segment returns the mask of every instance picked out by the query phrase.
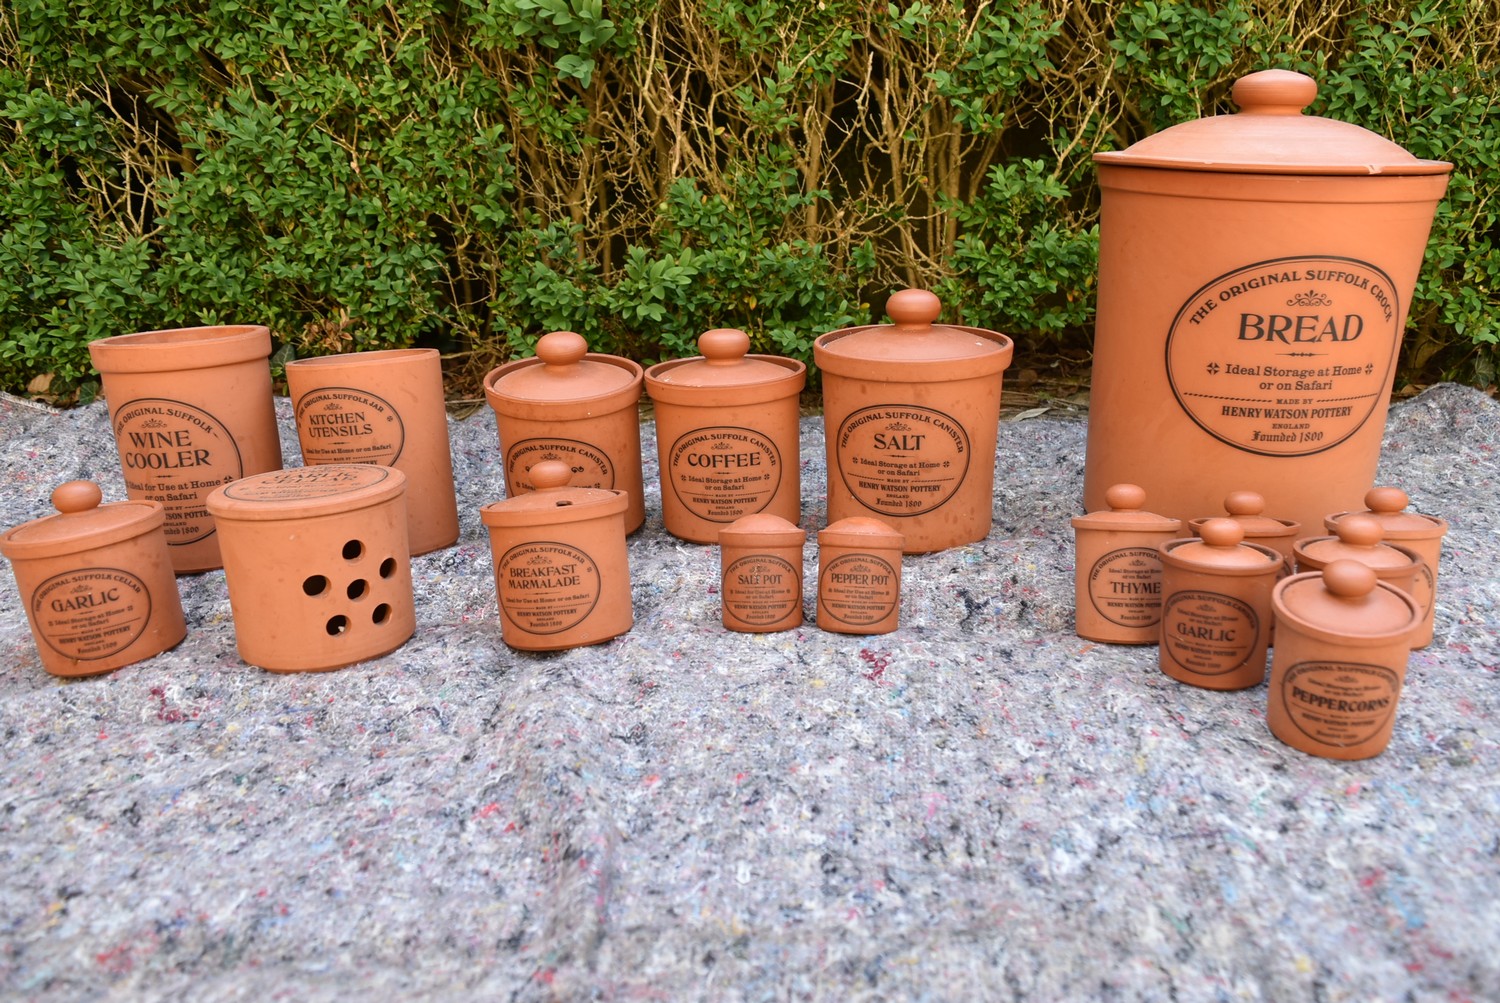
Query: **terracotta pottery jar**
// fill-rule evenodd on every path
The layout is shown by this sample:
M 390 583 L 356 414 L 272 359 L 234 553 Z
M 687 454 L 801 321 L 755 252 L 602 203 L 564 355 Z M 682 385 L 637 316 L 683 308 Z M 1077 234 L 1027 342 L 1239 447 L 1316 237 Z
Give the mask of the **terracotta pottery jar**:
M 1158 547 L 1182 535 L 1182 521 L 1144 511 L 1145 491 L 1135 484 L 1116 484 L 1105 493 L 1107 509 L 1072 518 L 1075 535 L 1075 627 L 1077 635 L 1088 640 L 1125 644 L 1155 644 L 1159 641 L 1162 594 L 1162 567 Z
M 1272 733 L 1283 742 L 1306 753 L 1333 759 L 1354 760 L 1376 756 L 1388 747 L 1406 674 L 1412 637 L 1422 615 L 1410 595 L 1376 578 L 1374 570 L 1354 560 L 1336 560 L 1321 571 L 1301 573 L 1279 582 L 1272 597 L 1280 629 L 1271 669 L 1267 722 Z
M 1439 517 L 1406 510 L 1409 500 L 1407 493 L 1398 487 L 1375 487 L 1365 494 L 1366 511 L 1359 513 L 1337 512 L 1326 517 L 1324 523 L 1330 533 L 1336 532 L 1336 523 L 1346 515 L 1357 514 L 1373 518 L 1382 525 L 1383 541 L 1406 547 L 1420 556 L 1423 562 L 1413 583 L 1412 594 L 1423 611 L 1422 621 L 1415 636 L 1414 648 L 1425 648 L 1434 638 L 1435 601 L 1442 540 L 1448 529 L 1447 521 Z
M 1096 154 L 1101 192 L 1099 286 L 1085 481 L 1085 505 L 1097 508 L 1109 484 L 1138 480 L 1163 513 L 1188 519 L 1209 511 L 1232 489 L 1253 484 L 1277 515 L 1314 528 L 1326 513 L 1353 507 L 1375 474 L 1399 347 L 1436 205 L 1444 193 L 1451 164 L 1417 159 L 1392 142 L 1357 126 L 1301 113 L 1318 91 L 1312 78 L 1284 70 L 1248 74 L 1233 86 L 1240 112 L 1178 124 L 1121 151 Z
M 942 306 L 935 294 L 910 288 L 890 296 L 886 309 L 893 324 L 848 328 L 824 334 L 814 342 L 815 362 L 824 376 L 824 418 L 828 471 L 828 518 L 832 523 L 855 515 L 881 518 L 904 534 L 906 553 L 931 552 L 985 539 L 992 524 L 994 470 L 1003 372 L 1011 361 L 1014 346 L 1007 336 L 983 329 L 936 324 Z
M 803 624 L 802 600 L 803 554 L 806 532 L 781 517 L 767 513 L 757 513 L 742 517 L 720 532 L 722 621 L 727 629 L 742 632 L 773 632 L 795 628 Z
M 1335 522 L 1334 535 L 1308 538 L 1299 541 L 1293 546 L 1298 572 L 1322 570 L 1335 560 L 1351 559 L 1371 567 L 1379 579 L 1414 597 L 1424 562 L 1419 554 L 1403 545 L 1383 542 L 1384 531 L 1379 521 L 1369 516 L 1352 514 Z
M 414 633 L 415 621 L 405 502 L 406 476 L 397 468 L 365 464 L 329 464 L 264 473 L 222 486 L 209 495 L 206 503 L 218 523 L 238 651 L 244 662 L 275 672 L 323 671 L 338 668 L 391 652 Z
M 160 502 L 145 500 L 100 505 L 102 495 L 97 483 L 73 480 L 57 487 L 50 498 L 59 513 L 30 521 L 0 534 L 0 551 L 10 561 L 44 669 L 57 676 L 72 677 L 101 674 L 159 654 L 183 640 L 187 629 L 164 532 L 165 514 Z
M 145 332 L 101 339 L 88 345 L 93 363 L 100 374 L 129 498 L 162 501 L 166 520 L 164 530 L 177 574 L 215 569 L 222 565 L 215 525 L 203 501 L 217 487 L 246 476 L 281 468 L 281 456 L 268 359 L 271 346 L 268 328 L 261 326 L 215 326 Z
M 503 641 L 519 650 L 555 650 L 599 643 L 629 631 L 633 623 L 624 515 L 629 503 L 624 491 L 568 486 L 571 470 L 566 462 L 546 459 L 526 472 L 535 490 L 481 508 L 481 518 L 489 530 Z
M 406 499 L 410 548 L 414 556 L 450 546 L 458 539 L 459 529 L 439 351 L 419 348 L 361 352 L 297 360 L 286 364 L 285 372 L 304 464 L 312 466 L 333 463 L 368 463 L 400 469 L 407 478 Z
M 1284 557 L 1286 576 L 1294 572 L 1293 544 L 1301 530 L 1301 523 L 1264 515 L 1265 503 L 1263 496 L 1254 491 L 1234 491 L 1224 498 L 1223 507 L 1228 517 L 1238 523 L 1244 532 L 1244 540 L 1268 546 Z M 1197 535 L 1201 527 L 1210 517 L 1190 519 L 1188 524 L 1190 531 Z
M 899 626 L 900 596 L 903 544 L 902 534 L 881 520 L 869 517 L 855 516 L 839 520 L 818 532 L 819 566 L 817 601 L 817 626 L 824 631 L 848 634 L 879 634 L 893 632 Z
M 570 467 L 573 486 L 624 491 L 628 500 L 625 518 L 627 533 L 636 531 L 645 520 L 641 455 L 639 401 L 642 393 L 643 369 L 630 359 L 590 352 L 584 338 L 574 332 L 560 331 L 544 335 L 537 341 L 535 357 L 513 361 L 490 371 L 484 382 L 486 397 L 496 416 L 508 498 L 536 489 L 526 472 L 543 461 L 561 461 Z
M 796 524 L 800 517 L 799 396 L 806 382 L 806 366 L 797 360 L 747 353 L 751 342 L 743 331 L 718 328 L 704 333 L 697 342 L 702 356 L 659 363 L 645 371 L 646 392 L 655 403 L 663 515 L 666 529 L 676 537 L 698 543 L 717 543 L 719 531 L 743 516 L 764 511 Z
M 1271 593 L 1285 565 L 1280 554 L 1268 547 L 1244 542 L 1244 530 L 1232 519 L 1210 519 L 1201 527 L 1201 538 L 1187 538 L 1163 544 L 1160 550 L 1163 567 L 1163 601 L 1160 650 L 1161 671 L 1179 681 L 1214 690 L 1236 690 L 1258 685 L 1265 677 L 1272 614 Z

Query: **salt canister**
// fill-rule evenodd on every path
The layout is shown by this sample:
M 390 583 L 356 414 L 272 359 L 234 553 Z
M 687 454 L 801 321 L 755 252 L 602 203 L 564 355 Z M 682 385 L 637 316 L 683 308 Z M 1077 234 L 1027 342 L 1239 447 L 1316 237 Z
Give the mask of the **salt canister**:
M 879 634 L 893 632 L 899 625 L 903 539 L 901 533 L 879 519 L 861 516 L 854 516 L 836 521 L 818 533 L 819 565 L 817 600 L 817 626 L 826 631 L 849 634 Z
M 29 521 L 0 534 L 0 551 L 10 562 L 44 669 L 57 676 L 71 677 L 101 674 L 153 656 L 178 644 L 187 632 L 164 530 L 165 515 L 162 504 L 153 500 L 134 500 L 101 505 L 102 494 L 97 483 L 73 480 L 57 487 L 50 498 L 58 513 Z
M 740 518 L 720 532 L 722 621 L 727 629 L 750 633 L 781 631 L 798 627 L 803 623 L 802 596 L 804 530 L 780 517 L 769 513 L 755 513 Z
M 1337 522 L 1347 515 L 1358 514 L 1373 518 L 1382 525 L 1383 541 L 1406 547 L 1420 556 L 1423 562 L 1414 581 L 1412 593 L 1423 613 L 1423 618 L 1415 637 L 1413 648 L 1424 648 L 1433 641 L 1436 590 L 1442 541 L 1448 530 L 1448 523 L 1443 518 L 1407 510 L 1409 499 L 1407 493 L 1398 487 L 1373 487 L 1364 497 L 1366 511 L 1359 513 L 1334 513 L 1326 517 L 1325 526 L 1330 533 L 1335 532 Z
M 1108 643 L 1153 644 L 1159 641 L 1162 594 L 1162 569 L 1159 546 L 1182 535 L 1182 521 L 1145 511 L 1146 492 L 1135 484 L 1116 484 L 1105 493 L 1105 509 L 1071 519 L 1075 532 L 1075 631 L 1081 638 Z

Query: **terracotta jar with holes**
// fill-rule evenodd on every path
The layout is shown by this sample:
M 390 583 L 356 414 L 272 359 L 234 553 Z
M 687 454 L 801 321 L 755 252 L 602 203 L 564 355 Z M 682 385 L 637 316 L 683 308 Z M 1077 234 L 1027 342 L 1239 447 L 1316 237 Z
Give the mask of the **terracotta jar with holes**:
M 1330 533 L 1335 533 L 1339 521 L 1347 515 L 1359 515 L 1372 518 L 1382 526 L 1382 541 L 1406 547 L 1421 557 L 1422 563 L 1412 584 L 1412 594 L 1424 613 L 1412 646 L 1419 648 L 1428 646 L 1434 638 L 1435 601 L 1442 540 L 1448 529 L 1448 523 L 1443 518 L 1408 510 L 1408 493 L 1397 487 L 1374 487 L 1363 497 L 1366 508 L 1363 512 L 1345 512 L 1329 514 L 1323 522 Z
M 1100 642 L 1127 644 L 1155 644 L 1159 641 L 1162 597 L 1162 567 L 1158 547 L 1182 534 L 1182 521 L 1145 511 L 1146 494 L 1137 484 L 1113 485 L 1105 495 L 1106 509 L 1071 519 L 1075 532 L 1075 630 L 1079 637 Z
M 221 486 L 208 496 L 207 505 L 218 525 L 238 650 L 245 662 L 275 672 L 324 671 L 363 661 L 395 650 L 414 633 L 415 621 L 405 501 L 406 477 L 398 468 L 362 464 L 331 464 L 269 472 Z

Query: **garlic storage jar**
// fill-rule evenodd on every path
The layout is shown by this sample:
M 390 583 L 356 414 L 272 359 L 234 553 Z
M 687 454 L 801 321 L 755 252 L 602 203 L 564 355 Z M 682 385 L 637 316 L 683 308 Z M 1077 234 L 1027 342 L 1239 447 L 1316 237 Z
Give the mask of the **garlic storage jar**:
M 1137 484 L 1112 485 L 1105 495 L 1107 509 L 1072 518 L 1075 535 L 1075 631 L 1081 638 L 1109 643 L 1153 644 L 1159 641 L 1162 597 L 1162 569 L 1159 546 L 1182 535 L 1182 521 L 1142 510 L 1147 496 Z

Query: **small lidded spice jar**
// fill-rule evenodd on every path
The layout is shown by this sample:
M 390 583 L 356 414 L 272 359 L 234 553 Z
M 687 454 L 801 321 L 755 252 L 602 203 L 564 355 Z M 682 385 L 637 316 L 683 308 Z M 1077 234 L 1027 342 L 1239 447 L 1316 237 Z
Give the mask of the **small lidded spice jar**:
M 489 531 L 503 639 L 512 649 L 543 651 L 599 644 L 626 632 L 633 626 L 625 522 L 628 499 L 624 491 L 568 486 L 572 473 L 567 463 L 547 459 L 526 472 L 535 490 L 484 506 L 479 513 Z
M 1162 569 L 1159 546 L 1182 535 L 1182 521 L 1144 511 L 1145 491 L 1135 484 L 1111 485 L 1105 496 L 1107 509 L 1072 518 L 1075 535 L 1075 630 L 1079 637 L 1100 642 L 1127 644 L 1153 644 L 1158 642 L 1162 599 Z
M 1264 514 L 1265 502 L 1262 495 L 1253 491 L 1234 491 L 1224 499 L 1223 506 L 1229 517 L 1241 525 L 1246 541 L 1267 546 L 1281 554 L 1285 563 L 1284 575 L 1293 573 L 1294 566 L 1293 544 L 1301 528 L 1300 523 L 1291 520 L 1275 518 Z M 1191 519 L 1188 524 L 1191 532 L 1198 534 L 1201 527 L 1210 517 Z
M 164 531 L 165 515 L 162 503 L 144 499 L 101 505 L 102 492 L 92 481 L 70 481 L 57 487 L 50 496 L 58 514 L 32 520 L 0 534 L 0 551 L 10 561 L 44 668 L 55 676 L 72 677 L 102 674 L 161 653 L 179 643 L 186 635 L 184 616 Z
M 850 634 L 879 634 L 893 632 L 899 625 L 903 536 L 880 519 L 854 515 L 836 522 L 818 532 L 819 566 L 817 601 L 817 626 L 825 631 Z
M 741 517 L 720 532 L 722 619 L 725 628 L 741 632 L 771 632 L 795 628 L 803 623 L 802 603 L 803 547 L 807 532 L 780 517 L 766 512 Z
M 1209 689 L 1232 690 L 1256 686 L 1264 680 L 1272 614 L 1271 593 L 1285 565 L 1281 555 L 1266 546 L 1244 542 L 1244 530 L 1232 519 L 1209 519 L 1200 529 L 1202 539 L 1190 538 L 1167 542 L 1160 549 L 1163 566 L 1163 600 L 1159 662 L 1164 673 L 1182 682 Z
M 1415 578 L 1412 594 L 1424 612 L 1422 622 L 1415 636 L 1413 648 L 1424 648 L 1433 641 L 1436 588 L 1441 552 L 1441 543 L 1449 528 L 1447 521 L 1439 517 L 1406 510 L 1409 500 L 1407 493 L 1398 487 L 1374 487 L 1364 496 L 1367 511 L 1360 513 L 1335 513 L 1325 517 L 1325 526 L 1330 533 L 1336 532 L 1336 524 L 1346 516 L 1356 514 L 1371 517 L 1381 524 L 1383 532 L 1382 540 L 1408 548 L 1423 558 L 1423 563 Z
M 1280 630 L 1272 664 L 1267 721 L 1270 730 L 1281 741 L 1306 753 L 1333 759 L 1354 760 L 1376 756 L 1388 746 L 1405 677 L 1413 633 L 1418 629 L 1421 613 L 1414 598 L 1378 578 L 1373 568 L 1354 560 L 1340 558 L 1319 571 L 1300 573 L 1279 583 L 1272 596 Z
M 1302 539 L 1295 544 L 1294 549 L 1298 572 L 1322 570 L 1335 560 L 1352 559 L 1371 567 L 1379 580 L 1386 582 L 1415 597 L 1419 573 L 1424 562 L 1418 553 L 1402 545 L 1384 542 L 1384 531 L 1379 521 L 1368 515 L 1351 514 L 1335 521 L 1333 529 L 1334 535 Z

